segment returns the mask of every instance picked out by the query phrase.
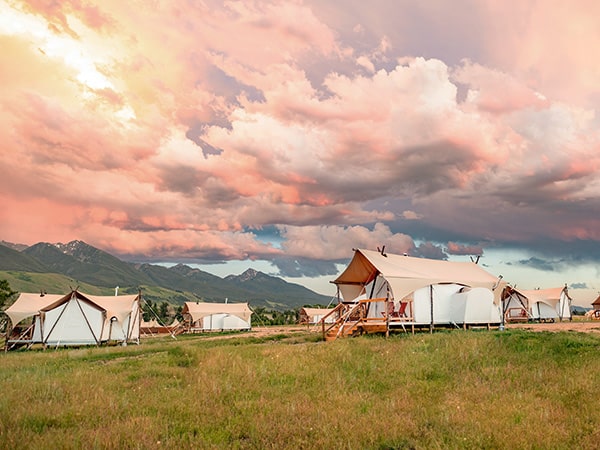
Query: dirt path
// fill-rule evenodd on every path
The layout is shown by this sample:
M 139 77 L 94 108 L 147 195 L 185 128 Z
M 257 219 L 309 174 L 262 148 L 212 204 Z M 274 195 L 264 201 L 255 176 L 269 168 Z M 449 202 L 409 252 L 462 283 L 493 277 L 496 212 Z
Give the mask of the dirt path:
M 304 325 L 288 325 L 286 326 L 252 327 L 251 331 L 245 332 L 221 334 L 222 333 L 206 334 L 202 335 L 203 340 L 229 339 L 233 338 L 256 337 L 261 338 L 281 334 L 292 335 L 296 334 L 321 333 L 321 329 L 313 326 L 309 328 Z M 600 334 L 600 321 L 574 321 L 572 322 L 538 323 L 514 323 L 506 324 L 506 329 L 523 329 L 535 332 L 539 332 L 543 331 L 552 332 L 568 331 Z
M 320 332 L 320 328 L 316 330 L 314 327 L 308 328 L 306 326 L 296 325 L 283 326 L 253 327 L 250 331 L 244 332 L 239 332 L 228 334 L 215 333 L 213 337 L 208 332 L 208 335 L 204 335 L 204 340 L 225 339 L 231 338 L 254 337 L 261 338 L 281 334 L 291 334 L 296 333 L 301 334 L 313 332 Z
M 525 329 L 533 331 L 548 331 L 552 332 L 565 331 L 570 331 L 590 333 L 600 333 L 600 321 L 574 321 L 570 322 L 543 323 L 514 323 L 505 325 L 507 329 Z

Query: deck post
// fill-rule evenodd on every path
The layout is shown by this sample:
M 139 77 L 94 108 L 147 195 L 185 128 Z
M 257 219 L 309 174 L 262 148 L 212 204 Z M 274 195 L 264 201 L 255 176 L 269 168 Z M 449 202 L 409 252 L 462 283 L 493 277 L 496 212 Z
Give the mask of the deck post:
M 430 321 L 430 333 L 432 333 L 434 328 L 434 314 L 433 295 L 433 285 L 429 285 L 430 291 L 430 316 L 431 314 Z
M 389 336 L 389 327 L 390 317 L 389 310 L 390 312 L 389 305 L 389 299 L 390 301 L 389 294 L 389 285 L 387 288 L 385 303 L 385 308 L 386 314 L 385 312 L 386 324 L 386 334 L 385 332 L 386 340 Z

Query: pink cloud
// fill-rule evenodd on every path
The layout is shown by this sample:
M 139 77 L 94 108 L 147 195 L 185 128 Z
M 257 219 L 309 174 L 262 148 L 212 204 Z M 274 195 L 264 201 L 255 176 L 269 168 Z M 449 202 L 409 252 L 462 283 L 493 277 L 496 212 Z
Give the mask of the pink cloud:
M 447 253 L 455 255 L 483 255 L 483 249 L 481 246 L 473 245 L 465 245 L 454 242 L 447 242 Z
M 467 61 L 453 72 L 453 79 L 468 86 L 468 91 L 466 100 L 467 104 L 472 104 L 481 110 L 497 114 L 504 114 L 529 108 L 537 109 L 546 107 L 551 103 L 541 95 L 519 80 L 505 73 L 504 73 Z
M 352 253 L 352 248 L 364 248 L 373 249 L 385 245 L 387 250 L 392 253 L 411 253 L 415 247 L 412 238 L 401 233 L 393 233 L 385 224 L 377 223 L 372 230 L 362 226 L 341 227 L 337 226 L 305 226 L 301 227 L 287 226 L 279 227 L 280 234 L 285 240 L 282 246 L 285 253 L 307 258 L 328 260 L 347 259 Z
M 595 18 L 600 12 L 600 5 L 592 1 L 579 2 L 576 7 L 567 3 L 554 3 L 550 5 L 533 1 L 520 2 L 509 6 L 503 1 L 490 0 L 486 5 L 489 22 L 494 24 L 494 29 L 487 33 L 486 38 L 489 63 L 499 66 L 523 79 L 540 91 L 558 100 L 589 106 L 589 100 L 598 95 L 597 74 L 600 67 L 600 62 L 589 56 L 589 49 L 600 45 L 600 31 L 596 24 Z
M 12 215 L 0 224 L 3 238 L 26 242 L 80 238 L 121 254 L 237 258 L 286 254 L 306 258 L 346 258 L 351 247 L 387 245 L 388 250 L 402 253 L 415 248 L 411 236 L 393 230 L 422 223 L 433 229 L 472 236 L 474 242 L 497 239 L 528 241 L 539 235 L 564 239 L 596 239 L 600 135 L 597 131 L 598 89 L 592 81 L 600 63 L 584 57 L 585 42 L 598 42 L 598 32 L 582 8 L 545 7 L 527 2 L 511 7 L 491 1 L 464 16 L 457 5 L 407 4 L 402 18 L 356 2 L 349 12 L 329 3 L 228 2 L 222 5 L 169 3 L 139 7 L 127 2 L 62 3 L 35 1 L 11 12 L 28 26 L 21 28 L 0 22 L 0 84 L 2 190 Z M 465 53 L 444 57 L 422 40 L 414 16 L 438 25 L 430 31 L 457 40 L 446 46 Z M 248 229 L 277 226 L 283 237 L 282 251 L 260 242 Z M 477 43 L 457 31 L 469 23 L 481 33 Z M 456 254 L 477 248 L 450 242 L 447 251 Z M 428 242 L 421 250 L 439 254 L 439 245 Z M 410 42 L 423 43 L 422 52 L 407 51 Z M 388 13 L 398 6 L 391 2 L 378 5 Z

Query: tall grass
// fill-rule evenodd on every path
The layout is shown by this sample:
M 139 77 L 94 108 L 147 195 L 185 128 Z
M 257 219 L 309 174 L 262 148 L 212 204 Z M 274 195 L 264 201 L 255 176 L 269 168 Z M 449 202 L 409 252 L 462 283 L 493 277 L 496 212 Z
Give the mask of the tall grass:
M 327 448 L 331 449 L 470 448 L 598 448 L 600 437 L 600 415 L 597 410 L 600 381 L 600 337 L 574 333 L 491 332 L 455 331 L 390 337 L 368 336 L 325 343 L 308 334 L 278 335 L 276 339 L 236 338 L 209 340 L 203 337 L 146 341 L 136 346 L 0 354 L 0 447 L 5 448 Z

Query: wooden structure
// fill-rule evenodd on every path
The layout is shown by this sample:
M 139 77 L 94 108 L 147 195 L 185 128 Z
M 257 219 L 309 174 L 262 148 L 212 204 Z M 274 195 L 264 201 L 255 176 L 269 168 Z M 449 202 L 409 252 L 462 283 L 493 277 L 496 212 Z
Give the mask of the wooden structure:
M 503 313 L 505 322 L 526 322 L 532 319 L 532 316 L 529 309 L 529 299 L 522 293 L 510 286 L 507 286 L 502 293 L 502 297 Z
M 336 322 L 328 326 L 323 320 L 322 331 L 325 339 L 329 340 L 364 333 L 402 331 L 421 329 L 433 330 L 435 326 L 465 328 L 498 325 L 501 321 L 500 295 L 505 285 L 501 279 L 490 274 L 473 262 L 451 262 L 389 254 L 358 249 L 346 270 L 332 283 L 337 284 L 339 303 L 325 319 L 335 315 Z
M 142 321 L 140 325 L 140 334 L 143 336 L 151 336 L 168 334 L 175 335 L 182 334 L 185 330 L 183 324 L 176 320 L 170 325 L 166 325 L 160 322 L 156 319 L 148 321 Z
M 394 311 L 394 303 L 388 298 L 372 298 L 370 299 L 362 299 L 355 303 L 339 303 L 321 322 L 322 331 L 323 335 L 326 340 L 334 340 L 340 337 L 353 336 L 361 335 L 365 333 L 387 333 L 400 330 L 406 332 L 410 330 L 413 334 L 415 330 L 415 324 L 410 312 L 412 306 L 410 302 L 401 302 L 401 306 L 398 311 Z M 380 304 L 384 305 L 384 310 L 390 313 L 382 313 L 381 317 L 369 317 L 369 308 L 376 304 Z M 337 317 L 333 323 L 327 323 L 326 320 L 330 317 Z

